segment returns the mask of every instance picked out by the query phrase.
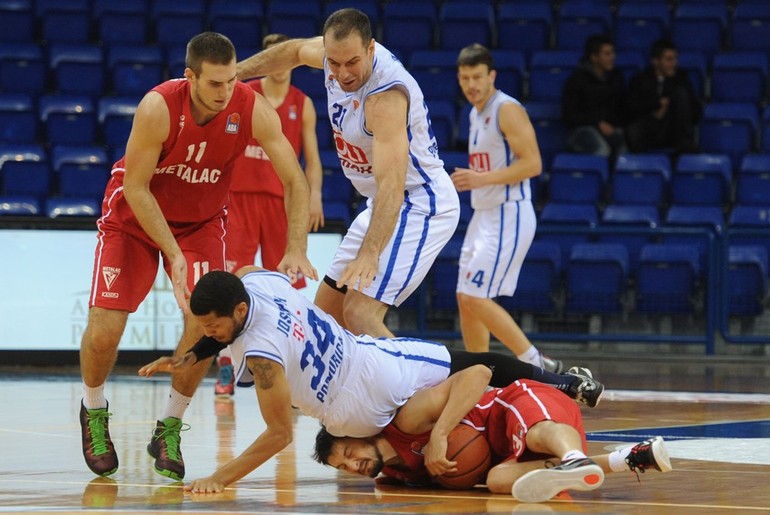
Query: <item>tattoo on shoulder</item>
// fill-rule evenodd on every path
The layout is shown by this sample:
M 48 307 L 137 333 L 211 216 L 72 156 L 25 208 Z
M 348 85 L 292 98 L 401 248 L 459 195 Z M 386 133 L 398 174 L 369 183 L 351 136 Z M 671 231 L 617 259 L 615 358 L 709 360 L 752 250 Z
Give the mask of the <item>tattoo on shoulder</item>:
M 274 384 L 276 372 L 274 366 L 275 362 L 265 358 L 247 358 L 247 364 L 255 380 L 261 389 L 270 389 Z

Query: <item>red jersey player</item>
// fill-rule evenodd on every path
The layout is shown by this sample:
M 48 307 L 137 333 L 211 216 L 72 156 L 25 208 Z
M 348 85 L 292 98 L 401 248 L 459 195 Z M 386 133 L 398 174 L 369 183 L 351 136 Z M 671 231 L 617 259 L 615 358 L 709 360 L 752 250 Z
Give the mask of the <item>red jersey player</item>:
M 129 314 L 137 309 L 152 288 L 161 257 L 176 299 L 185 316 L 185 327 L 176 351 L 185 353 L 204 333 L 190 315 L 187 298 L 197 279 L 209 270 L 225 269 L 224 241 L 226 205 L 235 157 L 243 153 L 250 139 L 257 138 L 269 156 L 285 188 L 289 209 L 289 239 L 285 256 L 278 269 L 293 278 L 299 273 L 316 278 L 316 272 L 306 257 L 309 190 L 293 150 L 281 131 L 279 118 L 267 102 L 247 86 L 236 81 L 236 55 L 232 43 L 221 34 L 206 32 L 193 37 L 187 45 L 185 78 L 162 83 L 144 96 L 137 109 L 123 158 L 115 164 L 104 196 L 102 216 L 97 223 L 98 233 L 90 300 L 89 320 L 81 342 L 81 372 L 85 386 L 80 413 L 84 459 L 91 470 L 99 475 L 110 475 L 118 469 L 118 458 L 108 432 L 108 407 L 103 387 L 116 359 L 118 346 Z M 184 464 L 179 446 L 183 412 L 210 363 L 208 359 L 193 372 L 174 376 L 168 403 L 156 426 L 147 450 L 155 459 L 155 472 L 179 480 L 184 476 Z
M 506 387 L 487 391 L 461 421 L 484 433 L 493 455 L 493 466 L 487 474 L 486 486 L 494 493 L 512 493 L 517 500 L 524 502 L 542 502 L 567 489 L 592 490 L 601 486 L 605 473 L 631 470 L 643 472 L 652 468 L 664 472 L 671 471 L 671 466 L 662 438 L 658 437 L 602 455 L 587 457 L 585 435 L 578 406 L 567 396 L 550 386 L 528 380 L 519 380 Z M 431 477 L 455 470 L 456 463 L 446 460 L 446 436 L 456 418 L 443 416 L 449 408 L 460 409 L 466 406 L 475 385 L 451 385 L 451 376 L 445 383 L 417 393 L 401 408 L 391 424 L 375 437 L 363 439 L 333 437 L 322 428 L 316 440 L 316 460 L 344 471 L 375 477 L 381 472 L 387 476 L 408 484 L 421 485 L 432 484 Z

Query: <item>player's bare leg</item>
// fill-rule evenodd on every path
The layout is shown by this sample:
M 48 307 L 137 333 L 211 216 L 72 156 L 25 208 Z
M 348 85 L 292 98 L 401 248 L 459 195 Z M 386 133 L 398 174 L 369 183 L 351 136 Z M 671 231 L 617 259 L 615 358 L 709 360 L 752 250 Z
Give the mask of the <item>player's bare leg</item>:
M 333 317 L 340 325 L 349 330 L 351 329 L 345 323 L 343 312 L 343 306 L 345 298 L 345 293 L 333 288 L 322 280 L 315 295 L 314 303 L 322 310 Z
M 460 293 L 456 294 L 460 318 L 461 331 L 466 350 L 473 352 L 488 352 L 490 341 L 490 331 L 480 318 L 476 315 L 473 309 L 472 302 L 473 297 Z
M 388 305 L 352 289 L 348 289 L 343 306 L 343 314 L 347 324 L 347 328 L 354 334 L 367 334 L 374 337 L 386 337 L 391 338 L 395 335 L 384 325 L 384 319 L 388 309 Z
M 109 434 L 109 420 L 108 403 L 104 395 L 104 385 L 116 361 L 119 343 L 127 322 L 128 312 L 92 307 L 89 311 L 89 320 L 81 341 L 80 358 L 81 373 L 84 385 L 84 398 L 80 410 L 81 433 L 84 457 L 87 465 L 95 473 L 102 476 L 113 474 L 118 468 L 118 458 Z

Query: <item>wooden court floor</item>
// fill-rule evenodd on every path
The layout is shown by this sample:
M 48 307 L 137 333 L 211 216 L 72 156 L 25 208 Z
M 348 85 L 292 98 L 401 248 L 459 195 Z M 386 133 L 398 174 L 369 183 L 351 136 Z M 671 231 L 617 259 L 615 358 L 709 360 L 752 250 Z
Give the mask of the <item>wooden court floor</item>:
M 312 446 L 318 423 L 297 413 L 293 445 L 221 495 L 193 495 L 184 493 L 180 485 L 154 473 L 145 446 L 167 394 L 167 378 L 152 380 L 121 374 L 112 377 L 106 388 L 112 414 L 111 431 L 119 454 L 120 469 L 111 479 L 97 478 L 87 469 L 82 459 L 78 417 L 81 388 L 78 376 L 17 372 L 0 375 L 3 407 L 0 416 L 0 513 L 206 513 L 297 514 L 322 513 L 548 513 L 565 512 L 639 514 L 662 513 L 695 514 L 770 513 L 770 360 L 765 357 L 737 363 L 603 359 L 579 363 L 589 365 L 609 389 L 599 408 L 583 410 L 590 453 L 598 453 L 657 434 L 665 437 L 675 470 L 665 475 L 652 471 L 637 477 L 630 473 L 610 474 L 599 491 L 577 492 L 543 504 L 519 504 L 509 496 L 490 494 L 484 489 L 460 492 L 374 485 L 371 480 L 338 473 L 311 460 Z M 247 446 L 264 427 L 253 390 L 239 388 L 231 403 L 214 400 L 212 379 L 207 379 L 200 387 L 184 419 L 193 427 L 182 435 L 188 479 L 203 477 Z

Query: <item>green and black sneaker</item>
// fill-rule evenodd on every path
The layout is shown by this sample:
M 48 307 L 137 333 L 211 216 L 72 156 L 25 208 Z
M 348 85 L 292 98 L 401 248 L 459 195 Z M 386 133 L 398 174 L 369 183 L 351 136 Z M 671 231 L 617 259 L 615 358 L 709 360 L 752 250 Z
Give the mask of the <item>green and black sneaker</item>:
M 118 468 L 118 458 L 109 434 L 109 419 L 110 415 L 108 408 L 92 409 L 86 409 L 82 403 L 79 416 L 81 427 L 83 454 L 87 465 L 91 471 L 100 476 L 107 476 L 116 472 Z
M 179 432 L 189 430 L 190 426 L 186 424 L 183 424 L 182 420 L 174 417 L 168 417 L 162 421 L 158 421 L 153 433 L 151 440 L 147 447 L 148 453 L 155 458 L 154 469 L 159 474 L 177 480 L 183 480 L 185 473 L 185 468 L 180 446 L 181 442 L 181 436 Z

